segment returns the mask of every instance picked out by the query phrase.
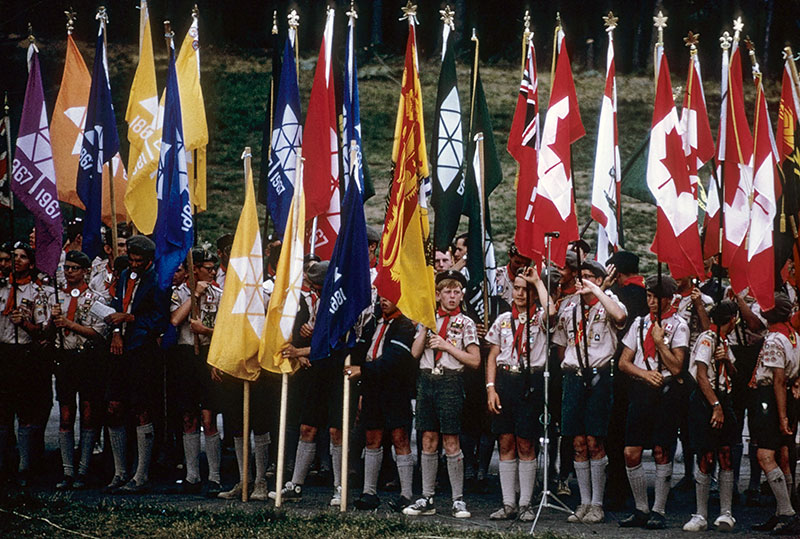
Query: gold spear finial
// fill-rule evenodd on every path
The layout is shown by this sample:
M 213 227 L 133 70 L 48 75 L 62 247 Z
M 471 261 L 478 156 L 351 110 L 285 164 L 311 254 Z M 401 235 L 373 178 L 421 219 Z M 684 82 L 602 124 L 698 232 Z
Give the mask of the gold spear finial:
M 277 10 L 273 10 L 273 19 L 272 32 L 271 30 L 272 35 L 277 35 L 278 33 L 277 18 Z
M 562 19 L 561 21 L 560 11 L 557 11 L 556 16 L 556 27 L 557 29 L 561 29 L 562 25 Z
M 351 20 L 356 19 L 358 18 L 358 14 L 355 7 L 354 2 L 354 0 L 350 0 L 350 7 L 349 11 L 346 12 L 346 14 Z
M 192 16 L 194 19 L 198 19 L 199 17 L 199 9 L 197 4 L 194 4 L 192 11 Z
M 733 39 L 728 31 L 725 31 L 719 39 L 720 43 L 720 47 L 724 50 L 730 49 L 731 45 Z
M 64 13 L 67 18 L 66 28 L 69 35 L 74 29 L 74 22 L 77 17 L 77 14 L 71 6 L 68 10 L 64 11 Z
M 441 18 L 445 25 L 449 26 L 452 31 L 455 31 L 454 20 L 455 12 L 450 8 L 449 4 L 445 6 L 445 9 L 439 11 Z
M 529 33 L 530 33 L 530 23 L 531 19 L 529 10 L 525 10 L 524 21 L 524 32 Z
M 289 27 L 294 30 L 297 30 L 299 23 L 300 18 L 299 15 L 295 9 L 292 9 L 287 17 Z
M 607 31 L 611 31 L 617 27 L 618 18 L 613 13 L 613 11 L 609 11 L 607 15 L 603 17 L 605 27 L 606 27 Z
M 402 7 L 403 16 L 398 20 L 408 20 L 413 19 L 416 24 L 417 21 L 417 5 L 413 4 L 411 0 L 408 0 L 406 6 Z
M 733 27 L 734 33 L 733 40 L 737 42 L 739 41 L 740 33 L 744 26 L 742 20 L 741 15 L 733 21 Z
M 654 25 L 658 32 L 658 37 L 657 46 L 663 46 L 663 31 L 667 24 L 668 17 L 663 15 L 663 11 L 659 10 L 658 14 L 653 17 Z
M 100 20 L 103 24 L 108 25 L 109 20 L 105 6 L 100 6 L 98 7 L 96 15 L 96 20 Z
M 695 51 L 699 42 L 699 38 L 700 34 L 699 33 L 695 33 L 690 30 L 687 35 L 687 36 L 683 38 L 686 47 L 689 47 L 691 51 Z

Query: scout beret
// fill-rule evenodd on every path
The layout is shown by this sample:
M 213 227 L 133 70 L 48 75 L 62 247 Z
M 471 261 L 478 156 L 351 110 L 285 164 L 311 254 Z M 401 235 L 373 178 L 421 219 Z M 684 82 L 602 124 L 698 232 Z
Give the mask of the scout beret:
M 126 247 L 129 254 L 134 254 L 153 258 L 155 250 L 155 244 L 149 237 L 142 235 L 136 235 L 127 239 L 126 243 Z
M 634 253 L 627 251 L 618 251 L 609 258 L 608 263 L 614 265 L 618 273 L 635 274 L 639 272 L 639 257 Z
M 585 259 L 581 265 L 581 270 L 587 270 L 591 272 L 595 277 L 604 278 L 606 277 L 606 271 L 604 266 L 599 262 L 595 260 L 591 259 Z
M 325 276 L 328 270 L 329 265 L 329 261 L 314 262 L 308 269 L 307 274 L 309 281 L 313 284 L 318 286 L 322 286 L 324 284 Z
M 659 287 L 659 277 L 656 275 L 651 275 L 645 279 L 646 290 L 652 293 L 659 298 L 671 298 L 677 290 L 677 283 L 671 276 L 665 275 L 661 275 L 661 282 Z
M 435 277 L 435 282 L 437 286 L 443 281 L 449 279 L 456 280 L 460 284 L 462 288 L 466 288 L 467 280 L 465 276 L 459 271 L 450 269 L 438 273 Z
M 77 264 L 83 268 L 89 268 L 91 265 L 91 261 L 87 255 L 81 251 L 75 250 L 67 252 L 66 256 L 65 261 Z

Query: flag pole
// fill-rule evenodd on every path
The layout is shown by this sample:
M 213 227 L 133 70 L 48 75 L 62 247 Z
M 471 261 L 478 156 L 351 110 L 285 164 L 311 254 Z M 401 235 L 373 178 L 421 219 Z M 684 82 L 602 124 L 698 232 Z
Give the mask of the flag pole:
M 524 76 L 525 67 L 527 58 L 528 42 L 531 36 L 530 25 L 530 14 L 529 10 L 526 10 L 524 16 L 524 28 L 522 36 L 522 49 L 521 62 L 520 79 Z
M 350 427 L 349 423 L 350 407 L 350 383 L 349 376 L 345 374 L 343 377 L 343 406 L 342 429 L 342 453 L 340 478 L 341 484 L 341 494 L 340 511 L 345 512 L 347 508 L 348 488 L 349 462 L 349 443 Z M 351 356 L 349 353 L 345 359 L 344 365 L 347 370 L 351 365 Z
M 784 48 L 784 56 L 789 64 L 791 81 L 796 93 L 800 95 L 800 77 L 799 79 L 796 65 L 791 47 L 788 46 Z M 789 221 L 794 239 L 794 249 L 800 252 L 800 245 L 798 245 L 798 229 L 795 215 L 789 215 Z M 783 173 L 782 167 L 777 167 L 782 177 Z M 785 216 L 785 211 L 782 205 L 782 210 Z M 793 104 L 797 107 L 797 102 Z
M 242 501 L 247 503 L 249 495 L 248 491 L 249 483 L 250 432 L 250 380 L 243 380 L 243 441 L 242 464 L 242 475 L 241 479 L 242 489 Z M 243 157 L 244 163 L 244 174 L 245 182 L 247 182 L 250 175 L 252 153 L 249 146 L 244 149 Z
M 480 161 L 480 170 L 474 172 L 478 175 L 477 179 L 479 184 L 479 197 L 481 241 L 481 253 L 485 267 L 486 253 L 486 230 L 485 207 L 486 197 L 484 196 L 485 190 L 484 140 L 484 135 L 482 131 L 475 135 L 474 140 L 476 143 Z M 486 271 L 483 271 L 482 284 L 482 291 L 484 308 L 483 317 L 484 327 L 489 327 L 489 309 L 488 286 Z
M 271 150 L 272 134 L 274 122 L 274 107 L 275 67 L 274 62 L 270 69 L 272 70 L 270 79 L 269 92 L 268 129 L 268 134 L 270 142 L 267 147 L 267 155 L 266 157 L 268 164 L 271 160 Z M 279 46 L 277 35 L 279 34 L 277 23 L 277 10 L 273 10 L 273 25 L 271 31 L 273 42 L 272 44 L 274 48 Z M 268 235 L 268 227 L 270 215 L 268 207 L 266 206 L 262 237 L 265 242 Z M 273 61 L 276 55 L 273 52 Z
M 659 55 L 658 53 L 659 49 L 663 49 L 663 30 L 667 25 L 668 17 L 663 15 L 663 11 L 659 10 L 658 14 L 653 17 L 654 26 L 657 30 L 657 41 L 653 51 L 654 57 L 654 90 L 657 91 L 659 66 Z
M 114 183 L 114 163 L 112 158 L 108 165 L 109 175 L 109 200 L 111 224 L 112 246 L 112 250 L 113 258 L 116 259 L 118 254 L 117 245 L 117 220 Z M 103 31 L 103 53 L 106 58 L 104 58 L 104 67 L 107 71 L 107 30 L 108 16 L 105 6 L 101 6 L 97 8 L 96 20 L 99 20 Z
M 556 61 L 558 53 L 558 35 L 562 28 L 561 25 L 561 21 L 560 12 L 557 12 L 556 17 L 556 25 L 554 30 L 553 47 L 553 51 L 551 63 L 550 78 L 550 91 L 549 96 L 553 95 L 552 94 L 553 84 L 555 71 L 556 67 Z

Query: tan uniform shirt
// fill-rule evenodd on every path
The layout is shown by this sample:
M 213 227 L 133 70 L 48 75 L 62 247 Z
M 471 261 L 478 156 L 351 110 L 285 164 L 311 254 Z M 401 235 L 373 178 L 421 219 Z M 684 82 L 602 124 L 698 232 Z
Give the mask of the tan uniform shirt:
M 104 321 L 91 313 L 90 310 L 96 302 L 106 303 L 102 296 L 88 286 L 82 293 L 76 287 L 75 291 L 80 293 L 77 297 L 77 306 L 74 315 L 73 322 L 83 326 L 89 327 L 95 331 L 101 336 L 105 336 L 107 327 Z M 63 334 L 63 348 L 66 350 L 80 350 L 88 339 L 76 332 L 63 328 L 60 333 Z M 62 314 L 66 318 L 68 315 L 69 307 L 73 297 L 70 292 L 65 289 L 59 292 L 59 302 Z M 55 341 L 57 347 L 61 347 L 61 337 L 57 335 Z
M 207 288 L 204 294 L 200 297 L 199 302 L 200 320 L 203 325 L 213 330 L 217 313 L 222 294 L 222 289 L 212 282 Z M 191 298 L 191 292 L 187 283 L 183 283 L 173 291 L 171 298 L 170 312 L 174 312 L 184 303 Z M 194 345 L 194 335 L 191 331 L 190 315 L 178 328 L 178 335 L 177 344 L 182 345 Z M 205 335 L 198 335 L 200 345 L 205 346 L 210 345 L 211 336 Z
M 768 332 L 758 358 L 754 376 L 755 381 L 758 386 L 767 386 L 773 383 L 773 368 L 784 368 L 785 378 L 788 387 L 798 375 L 800 368 L 800 345 L 797 333 L 793 333 L 793 340 L 778 332 Z
M 566 347 L 562 367 L 572 371 L 585 367 L 596 368 L 605 366 L 614 356 L 617 346 L 618 339 L 617 334 L 624 324 L 616 325 L 599 300 L 589 308 L 584 310 L 585 314 L 582 319 L 580 299 L 580 295 L 576 294 L 566 298 L 560 305 L 558 316 L 558 321 L 553 337 L 553 343 L 559 346 Z M 581 361 L 578 360 L 578 351 L 576 347 L 576 330 L 580 331 L 582 320 L 585 320 L 585 346 L 583 340 L 583 335 L 579 340 Z M 626 308 L 611 291 L 604 292 L 627 314 Z
M 644 370 L 658 370 L 658 359 L 654 357 L 644 358 L 643 341 L 647 339 L 647 334 L 651 324 L 650 315 L 642 317 L 638 317 L 631 326 L 623 339 L 623 344 L 635 353 L 633 364 L 637 367 Z M 687 323 L 675 313 L 661 321 L 661 325 L 664 330 L 664 342 L 670 349 L 674 349 L 689 346 L 689 328 Z M 665 377 L 673 376 L 662 362 L 660 373 Z
M 446 338 L 452 345 L 461 350 L 465 350 L 471 344 L 479 344 L 475 323 L 467 316 L 463 312 L 450 317 L 446 335 Z M 462 371 L 465 365 L 459 361 L 447 352 L 442 351 L 436 366 L 449 370 Z M 439 352 L 426 347 L 420 359 L 420 368 L 425 369 L 433 369 L 435 356 Z M 437 315 L 436 320 L 437 333 L 441 331 L 445 317 Z M 428 331 L 423 326 L 422 331 Z
M 18 285 L 16 293 L 16 302 L 25 319 L 31 323 L 44 325 L 49 321 L 53 299 L 53 289 L 31 280 L 28 284 Z M 0 315 L 0 343 L 15 344 L 15 327 L 8 316 Z M 0 314 L 5 309 L 11 295 L 12 287 L 11 283 L 6 283 L 0 290 Z M 17 344 L 28 344 L 32 342 L 30 334 L 19 325 L 17 332 Z
M 486 341 L 499 347 L 500 351 L 496 359 L 496 364 L 500 366 L 504 365 L 510 367 L 527 365 L 527 357 L 523 357 L 521 365 L 518 350 L 521 346 L 515 346 L 515 341 L 514 329 L 522 332 L 519 339 L 521 345 L 523 343 L 528 330 L 525 326 L 527 317 L 523 311 L 514 321 L 515 328 L 512 325 L 512 312 L 506 312 L 499 315 L 486 334 Z M 530 321 L 530 337 L 528 342 L 530 351 L 530 367 L 544 367 L 547 356 L 547 339 L 543 308 L 537 308 Z
M 697 379 L 697 367 L 699 363 L 707 365 L 707 377 L 712 389 L 720 391 L 724 393 L 730 393 L 732 389 L 732 373 L 726 371 L 725 365 L 718 365 L 714 357 L 717 347 L 717 336 L 715 331 L 707 330 L 699 335 L 692 349 L 689 367 L 689 373 L 693 378 Z M 735 359 L 726 338 L 721 338 L 719 346 L 727 346 L 727 357 L 730 363 L 734 365 Z

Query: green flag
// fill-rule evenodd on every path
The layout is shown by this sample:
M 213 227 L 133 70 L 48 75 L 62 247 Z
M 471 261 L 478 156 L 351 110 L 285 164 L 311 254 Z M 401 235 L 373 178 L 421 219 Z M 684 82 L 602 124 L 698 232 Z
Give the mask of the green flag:
M 649 132 L 634 153 L 623 166 L 621 178 L 621 193 L 643 202 L 655 205 L 655 201 L 649 188 L 646 182 L 647 156 L 647 151 L 649 147 L 650 136 Z
M 469 218 L 468 251 L 467 268 L 469 275 L 467 290 L 467 299 L 477 314 L 483 314 L 483 282 L 485 277 L 487 284 L 487 296 L 496 295 L 496 265 L 492 239 L 488 198 L 493 191 L 502 181 L 502 171 L 497 154 L 492 125 L 480 76 L 479 70 L 474 76 L 475 90 L 471 110 L 471 125 L 467 156 L 467 168 L 464 195 L 463 213 Z M 483 151 L 481 156 L 479 140 L 482 135 Z M 485 234 L 482 239 L 481 230 L 485 226 Z M 483 172 L 483 182 L 481 182 L 481 168 Z
M 438 86 L 434 130 L 432 135 L 430 156 L 433 190 L 431 203 L 435 211 L 434 232 L 434 245 L 437 250 L 446 251 L 450 245 L 458 229 L 464 193 L 462 164 L 463 160 L 463 144 L 460 100 L 458 96 L 454 48 L 447 45 L 451 40 L 446 38 L 444 57 L 442 63 Z

